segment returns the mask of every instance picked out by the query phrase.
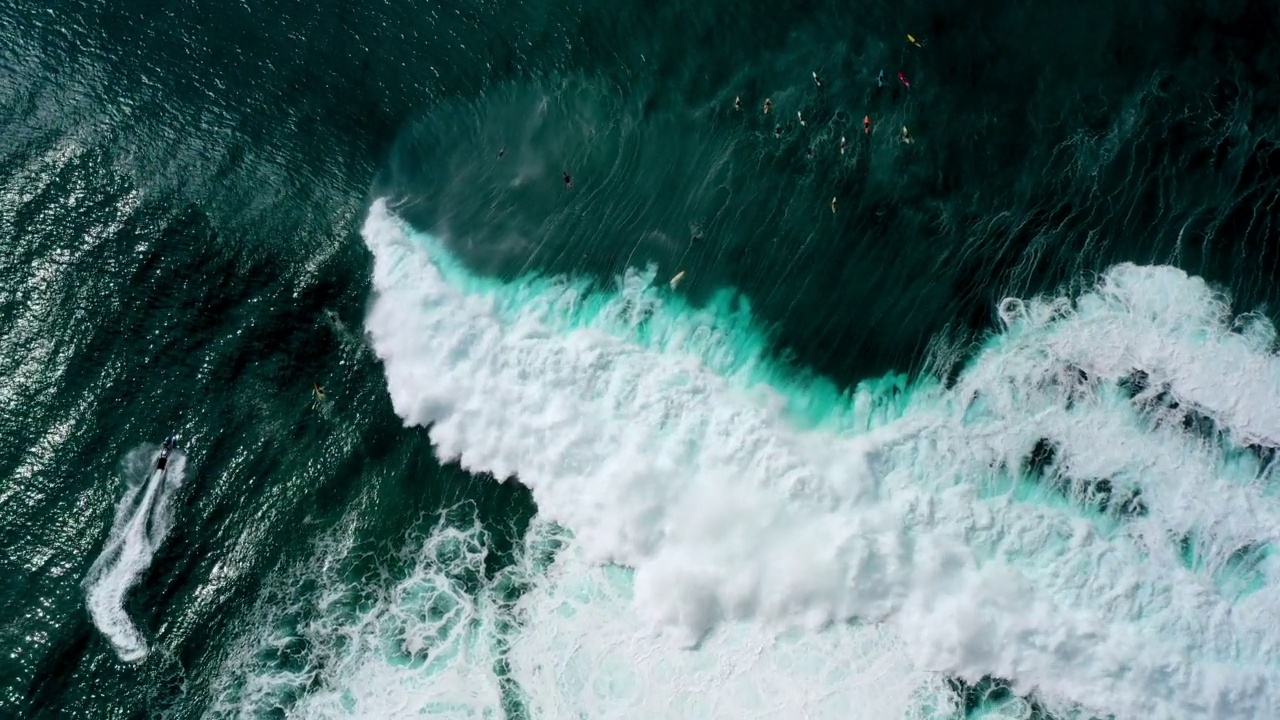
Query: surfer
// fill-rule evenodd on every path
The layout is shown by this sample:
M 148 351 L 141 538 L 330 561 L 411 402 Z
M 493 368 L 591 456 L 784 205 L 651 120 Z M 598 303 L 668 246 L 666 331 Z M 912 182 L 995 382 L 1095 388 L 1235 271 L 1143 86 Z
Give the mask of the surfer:
M 878 88 L 883 88 L 886 84 L 885 73 L 884 69 L 881 69 L 877 77 L 877 84 Z
M 502 159 L 504 157 L 505 153 L 505 147 L 502 147 L 499 151 L 497 155 L 497 159 Z
M 735 110 L 741 110 L 741 101 L 740 96 L 736 96 L 733 105 Z
M 681 282 L 685 275 L 685 271 L 681 270 L 669 281 L 669 285 L 670 289 L 674 291 Z
M 801 126 L 804 127 L 806 126 L 806 121 L 805 121 L 801 112 L 797 110 L 797 118 Z
M 322 401 L 325 399 L 325 394 L 323 388 L 316 383 L 313 382 L 313 394 L 317 400 Z
M 763 113 L 767 115 L 771 113 L 773 106 L 773 104 L 770 98 L 766 98 L 763 104 Z
M 916 39 L 913 35 L 907 33 L 906 37 L 909 42 L 919 48 L 923 47 L 922 43 Z
M 573 188 L 572 177 L 567 171 L 563 171 L 563 181 L 565 185 L 566 189 Z
M 913 144 L 914 141 L 908 130 L 907 126 L 903 125 L 902 128 L 901 141 L 906 144 Z
M 900 71 L 897 76 L 900 81 L 906 88 L 911 89 L 911 83 L 906 77 L 904 73 Z
M 840 154 L 845 154 L 846 149 L 847 145 L 847 141 L 846 137 L 842 135 L 840 139 L 839 150 Z
M 837 213 L 838 206 L 837 199 L 834 195 L 830 202 L 830 207 L 833 214 Z
M 868 114 L 867 116 L 864 116 L 863 126 L 864 128 L 864 134 L 869 134 L 871 131 L 871 122 Z
M 814 82 L 817 87 L 821 88 L 822 84 L 818 75 L 816 71 L 812 71 L 811 73 Z

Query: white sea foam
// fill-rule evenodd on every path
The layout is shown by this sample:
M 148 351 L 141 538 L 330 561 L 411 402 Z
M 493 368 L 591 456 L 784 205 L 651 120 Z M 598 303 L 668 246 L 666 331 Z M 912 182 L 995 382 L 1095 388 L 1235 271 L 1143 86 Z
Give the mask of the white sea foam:
M 405 546 L 404 575 L 380 585 L 344 577 L 353 555 L 352 523 L 320 545 L 317 559 L 268 593 L 259 622 L 232 656 L 214 688 L 215 701 L 207 714 L 212 717 L 260 717 L 287 707 L 289 717 L 310 718 L 357 717 L 387 719 L 412 717 L 491 718 L 502 717 L 501 693 L 495 670 L 501 603 L 491 586 L 469 584 L 484 568 L 487 537 L 478 525 L 432 524 L 429 533 L 411 533 Z M 300 588 L 312 588 L 310 596 Z
M 367 323 L 386 366 L 394 406 L 409 422 L 427 424 L 441 454 L 500 477 L 515 474 L 534 491 L 542 514 L 572 529 L 592 560 L 611 560 L 636 568 L 636 611 L 652 623 L 694 640 L 727 618 L 815 624 L 854 618 L 889 619 L 921 666 L 974 677 L 994 673 L 1033 687 L 1057 706 L 1079 702 L 1122 715 L 1227 717 L 1268 707 L 1264 689 L 1275 650 L 1265 598 L 1275 595 L 1269 584 L 1234 604 L 1212 585 L 1233 551 L 1271 539 L 1277 511 L 1253 469 L 1235 462 L 1217 446 L 1193 441 L 1177 428 L 1143 421 L 1128 402 L 1098 382 L 1139 368 L 1185 403 L 1194 403 L 1242 441 L 1265 441 L 1279 427 L 1264 401 L 1275 396 L 1276 361 L 1258 350 L 1268 326 L 1241 336 L 1227 331 L 1222 303 L 1199 282 L 1168 268 L 1117 267 L 1073 309 L 1060 303 L 1028 302 L 950 393 L 918 398 L 905 419 L 861 436 L 796 431 L 771 405 L 760 404 L 729 378 L 703 370 L 699 354 L 641 339 L 627 313 L 607 313 L 581 324 L 582 290 L 574 287 L 502 288 L 461 276 L 426 238 L 412 236 L 376 207 L 366 228 L 379 296 Z M 1058 470 L 1070 481 L 1108 478 L 1114 489 L 1139 488 L 1151 514 L 1118 528 L 1002 491 L 997 467 L 1016 468 L 1041 437 L 1058 444 Z M 1206 571 L 1198 574 L 1180 566 L 1168 540 L 1170 535 L 1194 537 Z M 614 301 L 633 308 L 647 299 L 633 281 Z M 1067 368 L 1089 371 L 1093 380 L 1079 383 Z M 1218 356 L 1233 375 L 1209 373 Z
M 838 718 L 854 720 L 954 717 L 957 701 L 940 676 L 916 669 L 895 633 L 886 624 L 838 625 L 816 633 L 774 633 L 754 623 L 732 622 L 721 625 L 693 651 L 667 635 L 654 633 L 636 620 L 631 609 L 637 600 L 632 573 L 615 566 L 599 566 L 586 561 L 579 544 L 572 542 L 538 578 L 519 604 L 518 624 L 509 641 L 508 661 L 532 718 L 687 718 L 697 720 L 725 718 Z
M 126 482 L 125 492 L 116 507 L 113 523 L 102 551 L 91 567 L 83 583 L 88 611 L 95 626 L 107 638 L 122 661 L 134 663 L 145 658 L 149 651 L 147 643 L 124 609 L 125 596 L 147 568 L 172 524 L 171 498 L 183 479 L 186 456 L 175 449 L 169 456 L 167 473 L 154 470 L 158 453 L 153 445 L 132 451 L 125 458 L 122 473 Z
M 941 679 L 915 670 L 887 627 L 843 627 L 814 636 L 778 637 L 745 623 L 714 634 L 696 653 L 647 630 L 628 612 L 634 595 L 629 572 L 586 562 L 577 543 L 570 543 L 547 564 L 548 549 L 563 541 L 563 531 L 537 522 L 512 566 L 483 582 L 489 536 L 476 522 L 455 517 L 452 521 L 426 522 L 405 539 L 405 555 L 379 569 L 380 582 L 369 583 L 368 572 L 352 573 L 352 561 L 362 552 L 343 531 L 321 543 L 316 558 L 278 581 L 259 608 L 257 619 L 215 683 L 211 717 L 255 717 L 286 709 L 290 717 L 463 718 L 623 718 L 832 717 L 850 718 L 949 717 L 955 702 Z
M 1278 594 L 1270 545 L 1280 521 L 1270 468 L 1242 446 L 1280 443 L 1279 364 L 1270 351 L 1271 325 L 1255 317 L 1233 329 L 1226 303 L 1200 281 L 1172 268 L 1118 265 L 1079 299 L 1009 300 L 1000 308 L 1008 326 L 975 356 L 952 389 L 917 387 L 897 413 L 874 415 L 857 399 L 824 423 L 798 423 L 788 406 L 809 402 L 803 386 L 760 386 L 761 349 L 706 312 L 694 312 L 652 285 L 653 273 L 630 273 L 613 293 L 593 294 L 574 281 L 530 279 L 509 286 L 470 276 L 429 236 L 410 232 L 379 202 L 371 211 L 363 235 L 374 255 L 375 294 L 366 324 L 385 367 L 392 404 L 407 423 L 427 426 L 440 456 L 531 487 L 541 516 L 573 531 L 570 556 L 586 564 L 571 574 L 550 573 L 522 603 L 521 629 L 510 642 L 512 674 L 548 718 L 580 705 L 590 690 L 592 717 L 630 717 L 636 682 L 664 701 L 647 707 L 692 710 L 693 716 L 840 715 L 818 706 L 758 706 L 744 687 L 765 682 L 766 673 L 735 662 L 741 639 L 788 631 L 809 634 L 797 645 L 760 643 L 761 668 L 790 667 L 791 693 L 770 692 L 773 703 L 839 695 L 865 679 L 863 666 L 890 670 L 889 686 L 927 689 L 939 674 L 1005 677 L 1064 716 L 1083 710 L 1131 718 L 1227 718 L 1272 716 L 1277 705 Z M 627 566 L 628 595 L 610 592 L 592 565 L 607 561 Z M 1131 402 L 1115 382 L 1136 369 L 1146 373 L 1151 388 Z M 1189 407 L 1214 421 L 1220 434 L 1205 438 L 1182 428 Z M 1021 470 L 1037 446 L 1054 448 L 1042 476 Z M 891 702 L 875 717 L 896 717 L 938 701 Z M 557 602 L 578 581 L 602 601 Z M 578 681 L 551 681 L 552 668 L 573 666 Z M 874 692 L 847 701 L 872 705 Z

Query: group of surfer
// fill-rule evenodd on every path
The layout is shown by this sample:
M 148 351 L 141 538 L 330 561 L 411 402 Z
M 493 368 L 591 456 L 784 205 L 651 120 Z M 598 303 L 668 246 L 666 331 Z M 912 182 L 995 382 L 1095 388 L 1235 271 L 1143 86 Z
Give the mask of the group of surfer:
M 915 142 L 907 126 L 903 124 L 899 138 L 900 142 L 910 145 Z M 884 69 L 880 69 L 876 79 L 877 87 L 882 89 L 889 84 Z M 762 107 L 763 114 L 770 115 L 775 107 L 771 98 L 765 97 Z M 863 117 L 863 127 L 864 135 L 870 135 L 872 131 L 872 121 L 869 114 Z M 896 78 L 909 91 L 912 85 L 904 71 L 899 71 Z M 566 189 L 573 188 L 572 176 L 567 170 L 561 175 Z M 923 48 L 923 43 L 912 35 L 907 33 L 906 38 L 908 42 L 918 48 Z M 847 138 L 842 135 L 839 141 L 839 153 L 845 154 L 848 144 Z M 811 71 L 813 81 L 817 87 L 822 88 L 822 80 L 816 71 Z M 733 106 L 735 110 L 742 110 L 741 95 L 734 97 Z M 802 113 L 798 110 L 796 114 L 800 126 L 807 127 L 807 123 Z M 832 197 L 830 205 L 833 214 L 839 209 L 837 199 Z M 774 127 L 775 136 L 782 136 L 782 125 Z M 813 151 L 811 147 L 807 152 L 807 157 L 813 158 Z M 505 147 L 497 154 L 500 159 L 505 153 Z
M 914 139 L 907 126 L 903 124 L 898 141 L 908 145 L 914 144 Z M 884 89 L 889 83 L 884 69 L 880 69 L 876 78 L 877 88 Z M 913 86 L 904 71 L 899 71 L 896 78 L 908 91 Z M 872 131 L 872 121 L 869 114 L 863 117 L 863 134 L 869 136 Z M 774 106 L 772 99 L 766 97 L 762 106 L 763 114 L 768 115 L 772 113 Z M 842 134 L 839 141 L 839 152 L 842 156 L 848 148 L 848 139 Z M 918 48 L 923 48 L 923 43 L 912 35 L 907 33 L 906 37 L 908 42 Z M 822 88 L 822 81 L 816 71 L 811 72 L 813 81 L 818 88 Z M 833 214 L 838 212 L 838 199 L 833 196 L 830 202 L 830 208 Z M 802 113 L 797 110 L 797 119 L 801 127 L 807 127 L 807 123 Z M 735 110 L 741 110 L 742 106 L 741 96 L 735 96 L 733 105 Z M 775 136 L 782 136 L 782 125 L 777 125 L 774 131 Z M 808 158 L 813 159 L 813 148 L 811 147 L 805 152 Z
M 914 141 L 906 125 L 902 126 L 901 141 L 911 145 Z M 765 98 L 762 108 L 764 115 L 771 115 L 773 108 L 772 98 Z M 870 135 L 872 128 L 871 115 L 865 115 L 863 121 L 864 134 Z M 900 71 L 897 75 L 899 82 L 909 90 L 912 86 L 904 72 Z M 886 86 L 885 71 L 881 69 L 877 78 L 877 87 L 882 88 Z M 843 155 L 847 148 L 847 138 L 842 135 L 840 139 L 839 150 Z M 801 111 L 797 111 L 797 120 L 802 127 L 808 127 Z M 734 103 L 735 110 L 741 110 L 742 104 L 740 96 L 735 96 Z M 821 87 L 821 80 L 815 70 L 812 74 L 816 86 Z M 780 136 L 782 132 L 782 126 L 778 125 L 774 129 L 775 136 Z M 812 148 L 806 153 L 812 158 Z
M 899 138 L 900 143 L 909 145 L 914 144 L 914 140 L 907 126 L 903 124 Z M 876 78 L 877 88 L 882 89 L 890 84 L 884 69 L 880 69 Z M 896 76 L 900 84 L 908 90 L 912 89 L 912 83 L 903 71 L 899 71 Z M 870 114 L 866 114 L 862 123 L 864 135 L 870 136 L 873 126 Z M 774 104 L 771 98 L 767 97 L 763 100 L 762 109 L 764 115 L 771 115 L 774 109 Z M 573 187 L 572 175 L 565 169 L 562 173 L 562 179 L 566 190 Z M 848 145 L 848 139 L 841 134 L 838 147 L 840 155 L 845 155 Z M 669 282 L 673 290 L 686 274 L 680 270 Z M 923 49 L 923 43 L 912 35 L 907 33 L 906 38 L 911 45 Z M 812 80 L 819 89 L 823 88 L 822 80 L 816 71 L 811 71 Z M 830 209 L 833 214 L 838 212 L 838 199 L 834 195 L 830 201 Z M 741 95 L 734 97 L 733 108 L 739 112 L 742 108 Z M 802 112 L 797 111 L 796 116 L 801 127 L 808 127 Z M 318 398 L 323 399 L 323 391 L 316 385 L 315 392 Z M 783 131 L 779 124 L 774 131 L 775 136 L 781 136 Z M 505 146 L 497 153 L 500 160 L 505 154 Z M 809 158 L 813 158 L 813 149 L 811 146 L 806 153 Z M 690 242 L 695 242 L 702 238 L 696 234 Z
M 903 124 L 899 138 L 900 142 L 907 145 L 914 145 L 914 139 L 907 126 Z M 890 84 L 884 69 L 880 69 L 876 78 L 877 88 L 882 89 Z M 897 76 L 898 82 L 909 91 L 913 86 L 905 71 L 898 71 Z M 762 111 L 764 115 L 771 115 L 774 110 L 774 101 L 767 96 L 762 103 Z M 873 128 L 871 115 L 864 115 L 862 126 L 865 136 L 870 136 Z M 681 269 L 669 282 L 670 287 L 674 290 L 686 274 Z M 848 138 L 841 134 L 838 146 L 839 154 L 844 155 L 848 147 Z M 906 40 L 912 45 L 918 48 L 923 48 L 923 43 L 911 34 L 906 34 Z M 814 83 L 821 91 L 823 87 L 823 81 L 816 71 L 811 71 L 811 76 Z M 829 205 L 831 211 L 834 215 L 839 209 L 838 197 L 832 195 Z M 743 106 L 741 96 L 737 95 L 733 101 L 734 111 L 741 111 Z M 802 112 L 797 111 L 796 117 L 800 127 L 807 127 L 808 124 Z M 773 134 L 779 138 L 783 133 L 782 125 L 776 125 Z M 805 155 L 811 159 L 815 156 L 811 145 Z

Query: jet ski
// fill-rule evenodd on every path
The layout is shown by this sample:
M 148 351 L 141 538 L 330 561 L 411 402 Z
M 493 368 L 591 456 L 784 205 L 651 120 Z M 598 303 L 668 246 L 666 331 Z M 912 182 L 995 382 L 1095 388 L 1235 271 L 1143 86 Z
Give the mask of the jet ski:
M 169 436 L 164 441 L 160 455 L 157 460 L 155 468 L 156 471 L 164 471 L 167 465 L 167 461 L 170 454 L 176 443 L 173 437 Z

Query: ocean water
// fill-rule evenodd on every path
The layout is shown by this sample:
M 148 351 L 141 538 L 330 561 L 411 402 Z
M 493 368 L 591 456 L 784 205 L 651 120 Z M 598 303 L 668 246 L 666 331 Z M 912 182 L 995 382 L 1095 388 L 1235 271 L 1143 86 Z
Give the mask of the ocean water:
M 1280 476 L 1280 363 L 1276 343 L 1280 166 L 1279 13 L 1264 2 L 1085 3 L 510 3 L 383 0 L 358 5 L 212 0 L 107 3 L 69 0 L 0 6 L 0 672 L 0 715 L 7 717 L 521 718 L 1214 719 L 1280 717 Z M 155 470 L 161 440 L 179 439 L 165 472 Z

